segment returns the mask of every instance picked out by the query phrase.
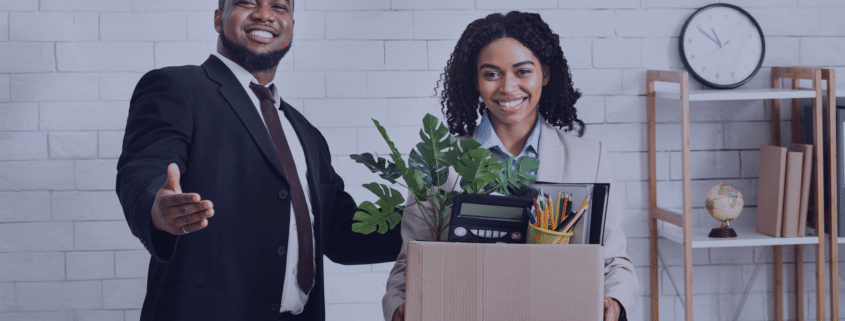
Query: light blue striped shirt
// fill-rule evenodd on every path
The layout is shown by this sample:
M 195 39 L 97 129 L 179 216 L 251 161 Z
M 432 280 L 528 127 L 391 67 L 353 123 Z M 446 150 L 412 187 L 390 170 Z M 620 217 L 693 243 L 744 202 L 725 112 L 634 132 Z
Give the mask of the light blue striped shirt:
M 489 116 L 489 111 L 485 109 L 482 114 L 482 118 L 477 131 L 476 141 L 481 144 L 481 147 L 487 149 L 497 156 L 501 162 L 509 158 L 514 157 L 503 145 L 492 126 Z M 539 150 L 539 141 L 541 133 L 541 118 L 539 114 L 535 125 L 527 141 L 521 152 L 516 156 L 511 164 L 511 168 L 515 168 L 515 160 L 524 157 L 530 157 L 538 160 Z

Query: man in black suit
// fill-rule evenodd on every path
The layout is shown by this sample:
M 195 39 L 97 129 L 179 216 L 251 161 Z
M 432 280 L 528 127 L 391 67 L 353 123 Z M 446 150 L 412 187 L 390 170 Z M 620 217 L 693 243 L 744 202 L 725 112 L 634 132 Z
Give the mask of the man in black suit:
M 117 190 L 130 229 L 152 256 L 149 266 L 147 291 L 140 319 L 146 320 L 325 320 L 322 256 L 346 265 L 394 261 L 402 244 L 398 227 L 385 234 L 362 235 L 351 232 L 352 216 L 358 210 L 330 163 L 331 157 L 325 138 L 303 116 L 279 97 L 276 87 L 285 85 L 274 80 L 278 63 L 290 47 L 293 29 L 293 0 L 220 0 L 220 8 L 214 12 L 214 24 L 219 36 L 218 51 L 200 66 L 173 67 L 150 71 L 139 81 L 131 100 L 122 153 L 118 163 Z

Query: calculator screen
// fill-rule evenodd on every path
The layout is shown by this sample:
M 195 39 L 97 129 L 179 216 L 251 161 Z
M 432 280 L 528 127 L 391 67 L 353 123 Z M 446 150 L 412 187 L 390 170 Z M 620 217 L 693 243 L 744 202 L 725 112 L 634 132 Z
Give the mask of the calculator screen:
M 459 215 L 465 216 L 482 217 L 501 219 L 510 220 L 521 221 L 523 217 L 523 207 L 515 207 L 496 205 L 469 203 L 462 203 Z

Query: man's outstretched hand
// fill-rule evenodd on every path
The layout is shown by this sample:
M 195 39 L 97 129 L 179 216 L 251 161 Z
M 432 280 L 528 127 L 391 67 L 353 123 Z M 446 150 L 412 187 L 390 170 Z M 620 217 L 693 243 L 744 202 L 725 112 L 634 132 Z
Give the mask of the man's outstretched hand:
M 208 224 L 207 218 L 212 217 L 214 213 L 212 202 L 207 200 L 201 200 L 200 195 L 196 193 L 182 193 L 180 182 L 180 172 L 178 167 L 175 163 L 171 163 L 167 168 L 167 180 L 164 185 L 157 193 L 151 211 L 153 226 L 158 229 L 169 233 L 173 235 L 182 235 L 197 231 L 205 228 Z

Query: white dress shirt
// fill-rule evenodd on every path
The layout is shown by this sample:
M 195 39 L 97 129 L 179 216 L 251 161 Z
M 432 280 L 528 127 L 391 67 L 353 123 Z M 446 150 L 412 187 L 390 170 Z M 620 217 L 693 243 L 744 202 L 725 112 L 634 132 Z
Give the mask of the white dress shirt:
M 299 249 L 296 224 L 294 216 L 293 204 L 291 202 L 289 232 L 284 282 L 280 312 L 290 312 L 294 314 L 301 314 L 309 296 L 299 287 L 297 280 L 298 253 Z M 312 245 L 313 243 L 313 229 L 314 215 L 310 203 L 310 196 L 308 183 L 306 177 L 307 164 L 305 160 L 304 153 L 296 132 L 282 110 L 279 110 L 281 100 L 276 85 L 273 91 L 274 106 L 278 113 L 282 128 L 288 141 L 297 170 L 298 176 L 302 186 L 309 209 L 309 213 L 311 224 L 308 228 L 312 228 Z M 214 53 L 234 74 L 249 96 L 259 115 L 262 119 L 262 124 L 266 124 L 260 109 L 260 101 L 253 91 L 249 87 L 250 83 L 260 84 L 251 73 L 233 61 L 218 53 Z M 274 80 L 264 86 L 268 87 L 278 81 Z

